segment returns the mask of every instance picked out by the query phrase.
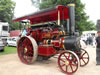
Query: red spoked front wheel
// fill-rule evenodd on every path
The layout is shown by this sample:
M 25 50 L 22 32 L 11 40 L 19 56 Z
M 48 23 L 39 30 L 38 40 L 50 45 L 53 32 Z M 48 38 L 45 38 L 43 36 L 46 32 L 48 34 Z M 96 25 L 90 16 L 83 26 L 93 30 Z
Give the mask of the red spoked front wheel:
M 81 68 L 82 67 L 88 64 L 89 60 L 89 55 L 87 51 L 83 49 L 81 50 L 80 63 Z
M 74 52 L 70 51 L 66 51 L 62 53 L 61 53 L 58 58 L 58 64 L 59 68 L 63 71 L 62 72 L 69 74 L 73 74 L 72 73 L 76 72 L 79 66 L 79 61 L 78 57 Z
M 28 36 L 25 36 L 23 37 L 19 40 L 17 48 L 18 54 L 19 57 L 22 62 L 26 64 L 31 64 L 36 60 L 38 53 L 37 55 L 38 51 L 38 47 L 36 42 L 32 37 Z

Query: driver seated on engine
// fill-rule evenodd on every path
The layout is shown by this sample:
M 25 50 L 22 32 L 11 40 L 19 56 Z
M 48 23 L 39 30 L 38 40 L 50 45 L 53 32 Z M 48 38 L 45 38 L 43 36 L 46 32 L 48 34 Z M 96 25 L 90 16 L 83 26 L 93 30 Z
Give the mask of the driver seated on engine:
M 27 32 L 26 28 L 24 28 L 22 35 L 22 36 L 26 36 Z

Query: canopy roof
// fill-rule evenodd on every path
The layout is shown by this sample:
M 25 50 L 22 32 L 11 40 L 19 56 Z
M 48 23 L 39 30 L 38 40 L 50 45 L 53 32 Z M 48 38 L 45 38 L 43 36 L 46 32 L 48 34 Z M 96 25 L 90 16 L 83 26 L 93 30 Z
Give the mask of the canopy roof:
M 68 8 L 64 6 L 60 5 L 54 8 L 50 8 L 36 12 L 31 14 L 27 15 L 24 16 L 19 18 L 13 19 L 13 22 L 21 21 L 26 19 L 30 20 L 31 25 L 32 24 L 43 23 L 44 22 L 55 21 L 59 19 L 60 20 L 64 20 L 69 18 L 68 12 Z

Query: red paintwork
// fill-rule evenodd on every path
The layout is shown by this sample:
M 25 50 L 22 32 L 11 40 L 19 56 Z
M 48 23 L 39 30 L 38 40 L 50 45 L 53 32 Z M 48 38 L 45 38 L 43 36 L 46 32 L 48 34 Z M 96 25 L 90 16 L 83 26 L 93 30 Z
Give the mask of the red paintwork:
M 51 45 L 58 48 L 62 48 L 63 46 L 62 47 L 63 43 L 62 41 L 64 40 L 43 40 L 43 45 Z M 51 42 L 48 42 L 49 41 Z
M 54 47 L 50 46 L 48 47 L 44 46 L 46 47 L 42 46 L 39 46 L 38 49 L 38 54 L 40 55 L 47 56 L 51 56 L 56 54 L 56 49 L 55 51 Z
M 52 40 L 51 43 L 52 44 L 56 47 L 60 47 L 61 45 L 61 41 L 59 40 Z
M 31 35 L 35 40 L 39 42 L 39 41 L 43 41 L 43 39 L 47 39 L 56 37 L 58 40 L 59 38 L 58 39 L 59 35 L 59 30 L 58 29 L 52 30 L 47 29 L 49 28 L 45 28 L 41 30 L 41 28 L 39 29 L 32 30 L 32 32 L 28 32 L 27 35 L 27 36 Z M 31 31 L 31 30 L 30 29 L 30 31 Z
M 23 17 L 18 18 L 13 20 L 15 22 L 27 19 L 31 21 L 29 22 L 32 24 L 42 23 L 43 22 L 54 21 L 58 20 L 58 10 L 60 13 L 60 20 L 67 19 L 69 18 L 68 13 L 68 8 L 64 6 L 60 5 L 58 6 L 57 7 L 50 10 L 51 9 L 47 10 L 43 10 L 39 12 L 28 15 L 27 15 Z

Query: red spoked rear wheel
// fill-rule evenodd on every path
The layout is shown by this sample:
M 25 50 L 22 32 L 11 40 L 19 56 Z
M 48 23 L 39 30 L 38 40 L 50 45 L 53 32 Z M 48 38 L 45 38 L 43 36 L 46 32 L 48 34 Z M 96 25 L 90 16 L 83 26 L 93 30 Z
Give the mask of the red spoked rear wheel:
M 89 60 L 89 55 L 87 51 L 83 49 L 81 50 L 80 63 L 81 68 L 82 67 L 88 64 Z
M 79 66 L 79 61 L 78 57 L 74 52 L 70 51 L 66 51 L 62 53 L 61 53 L 58 58 L 58 64 L 59 68 L 63 71 L 62 72 L 69 74 L 73 74 L 72 73 L 76 72 Z
M 38 47 L 35 40 L 31 37 L 29 36 L 25 36 L 23 37 L 19 40 L 17 48 L 18 54 L 19 57 L 22 62 L 26 64 L 31 64 L 36 60 L 38 53 L 37 55 L 38 48 L 36 47 Z

